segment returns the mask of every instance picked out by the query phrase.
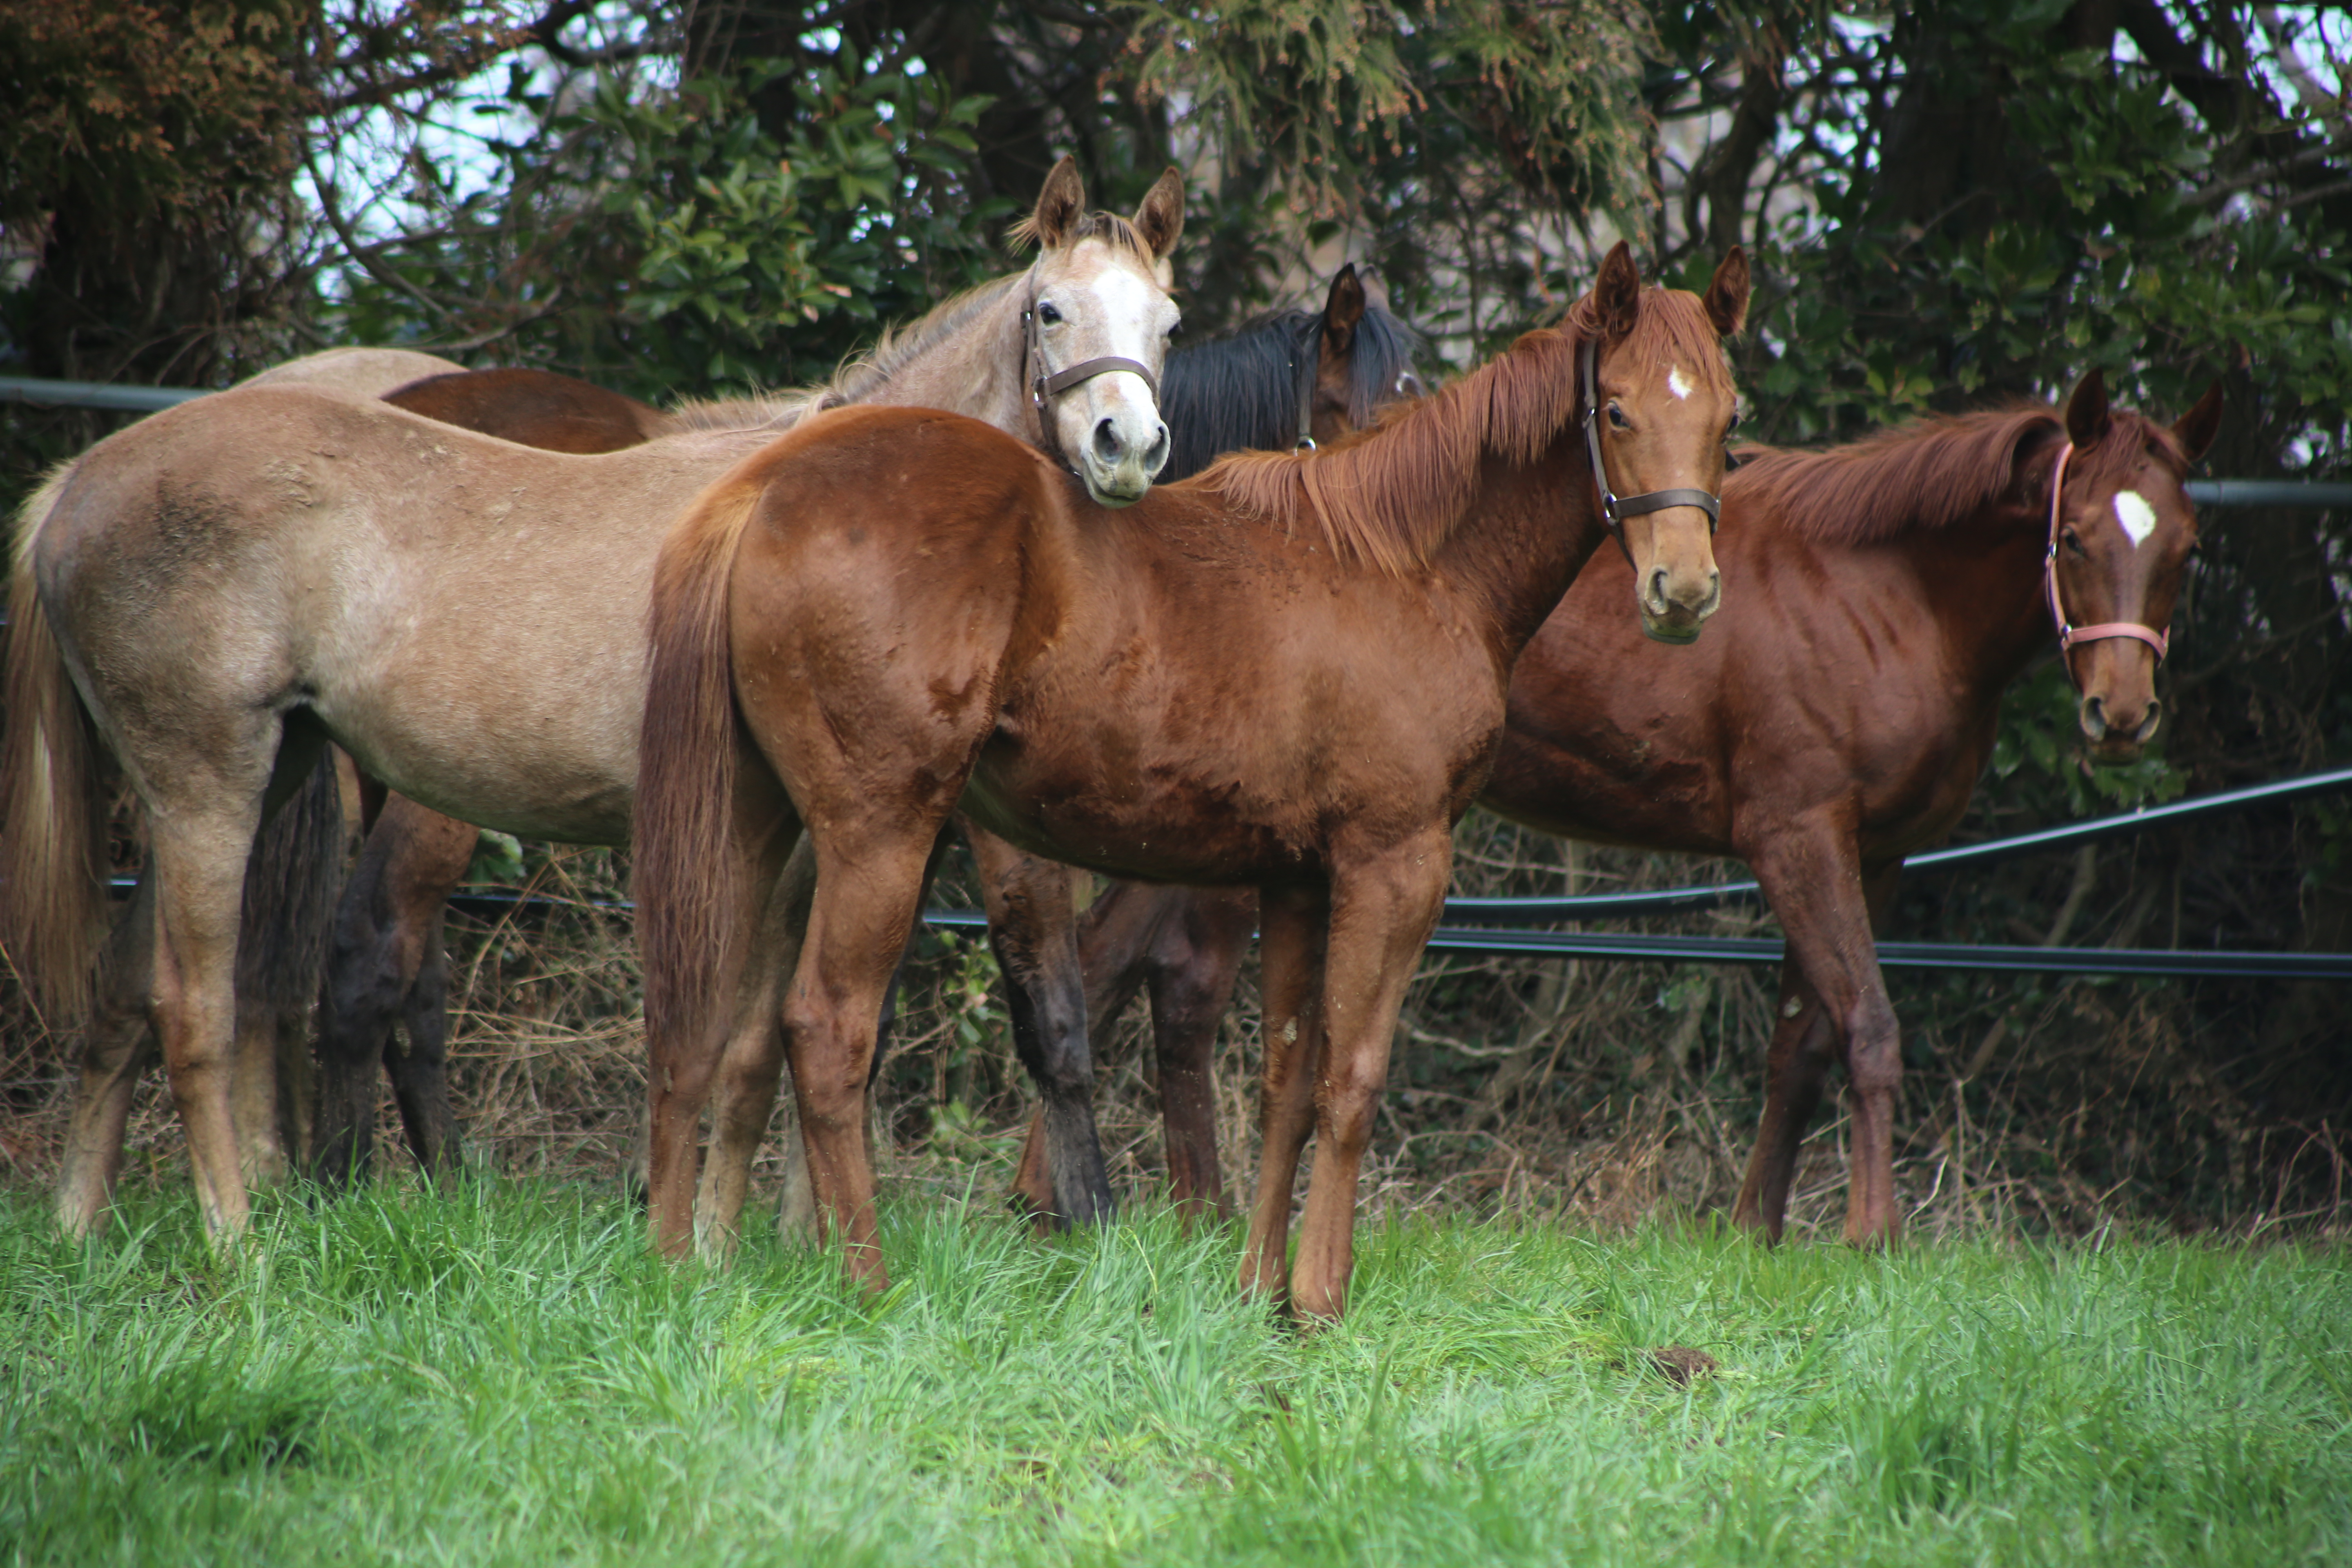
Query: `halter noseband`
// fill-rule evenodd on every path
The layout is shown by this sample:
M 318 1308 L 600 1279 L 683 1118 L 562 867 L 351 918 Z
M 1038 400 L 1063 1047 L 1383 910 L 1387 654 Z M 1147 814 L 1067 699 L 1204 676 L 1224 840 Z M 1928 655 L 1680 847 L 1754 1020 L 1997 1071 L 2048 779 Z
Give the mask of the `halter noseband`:
M 1052 398 L 1096 376 L 1121 371 L 1141 377 L 1157 404 L 1160 388 L 1154 372 L 1138 361 L 1118 356 L 1104 356 L 1087 360 L 1056 372 L 1050 370 L 1042 342 L 1042 325 L 1037 317 L 1037 270 L 1033 265 L 1023 316 L 1024 333 L 1024 371 L 1034 365 L 1034 374 L 1028 380 L 1029 395 L 1040 419 L 1041 448 L 1074 475 L 1078 471 L 1061 448 L 1050 405 Z
M 1715 493 L 1693 488 L 1666 489 L 1622 499 L 1614 494 L 1608 481 L 1597 425 L 1601 407 L 1596 341 L 1587 336 L 1582 342 L 1580 363 L 1585 408 L 1582 422 L 1593 480 L 1599 496 L 1603 524 L 1632 564 L 1633 558 L 1622 531 L 1622 520 L 1679 506 L 1693 506 L 1706 511 L 1711 538 L 1719 523 L 1720 497 Z
M 2136 623 L 2121 622 L 2101 623 L 2077 628 L 2069 624 L 2062 603 L 2057 573 L 2057 561 L 2062 522 L 2063 481 L 2074 447 L 2071 440 L 2062 447 L 2053 472 L 2049 540 L 2045 555 L 2045 580 L 2048 601 L 2057 630 L 2062 662 L 2073 685 L 2081 689 L 2068 654 L 2075 643 L 2126 637 L 2137 639 L 2152 647 L 2160 665 L 2168 652 L 2168 630 L 2159 630 Z

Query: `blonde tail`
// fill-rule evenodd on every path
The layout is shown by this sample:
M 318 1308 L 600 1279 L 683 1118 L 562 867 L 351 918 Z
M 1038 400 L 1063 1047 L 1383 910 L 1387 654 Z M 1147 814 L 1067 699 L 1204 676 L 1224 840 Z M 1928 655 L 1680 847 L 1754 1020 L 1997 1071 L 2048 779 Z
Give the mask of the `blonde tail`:
M 5 734 L 0 741 L 0 945 L 47 1011 L 50 1027 L 63 1027 L 87 1015 L 103 930 L 108 804 L 97 739 L 37 594 L 32 561 L 34 544 L 74 469 L 59 465 L 21 509 L 12 555 L 5 678 Z

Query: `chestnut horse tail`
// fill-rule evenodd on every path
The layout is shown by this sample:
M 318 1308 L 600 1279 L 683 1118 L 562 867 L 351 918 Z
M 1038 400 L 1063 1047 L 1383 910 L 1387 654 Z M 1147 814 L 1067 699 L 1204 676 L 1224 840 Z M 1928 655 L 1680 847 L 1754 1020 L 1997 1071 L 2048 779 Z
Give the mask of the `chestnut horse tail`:
M 278 1017 L 306 1009 L 318 994 L 343 879 L 348 845 L 342 791 L 333 747 L 321 746 L 316 762 L 300 785 L 260 830 L 248 859 L 243 891 L 236 984 L 241 1012 L 263 1009 Z
M 710 1018 L 722 948 L 732 930 L 740 873 L 730 850 L 730 819 L 739 761 L 730 634 L 729 591 L 737 548 L 765 489 L 766 466 L 748 463 L 704 489 L 672 527 L 658 557 L 649 617 L 651 667 L 641 734 L 632 843 L 632 869 L 648 1040 L 658 1049 L 664 1041 L 693 1042 Z
M 61 1028 L 87 1016 L 102 936 L 108 809 L 107 778 L 94 726 L 81 702 L 37 590 L 32 557 L 36 539 L 74 470 L 61 464 L 22 507 L 12 553 L 5 679 L 5 736 L 0 742 L 0 946 L 47 1012 L 49 1027 Z

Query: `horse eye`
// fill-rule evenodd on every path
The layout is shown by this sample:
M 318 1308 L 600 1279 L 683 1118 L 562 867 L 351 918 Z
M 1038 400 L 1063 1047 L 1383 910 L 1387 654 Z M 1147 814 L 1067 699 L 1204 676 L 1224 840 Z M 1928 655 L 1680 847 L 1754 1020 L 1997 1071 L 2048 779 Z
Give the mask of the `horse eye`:
M 1734 432 L 1738 430 L 1741 424 L 1741 417 L 1736 411 L 1730 417 L 1725 428 L 1724 438 L 1727 441 Z
M 1171 338 L 1178 332 L 1181 326 L 1181 320 L 1170 324 L 1166 331 L 1165 336 Z
M 1612 427 L 1622 430 L 1630 428 L 1630 421 L 1618 405 L 1612 403 L 1608 409 L 1609 417 Z
M 1059 323 L 1063 318 L 1055 306 L 1049 302 L 1041 302 L 1038 307 L 1038 315 L 1041 321 L 1049 324 Z
M 2073 554 L 2078 558 L 2086 558 L 2087 552 L 2075 530 L 2070 526 L 2063 531 L 2061 537 L 2063 541 Z

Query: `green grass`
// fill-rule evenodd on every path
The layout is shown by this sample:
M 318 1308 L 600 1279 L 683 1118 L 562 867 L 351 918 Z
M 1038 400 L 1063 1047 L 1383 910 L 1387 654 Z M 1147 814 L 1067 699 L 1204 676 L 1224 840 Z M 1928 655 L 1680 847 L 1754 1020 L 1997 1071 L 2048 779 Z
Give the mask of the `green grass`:
M 0 1194 L 0 1562 L 751 1563 L 2289 1563 L 2352 1561 L 2352 1267 L 2341 1253 L 2151 1242 L 1936 1245 L 1879 1258 L 1661 1229 L 1614 1240 L 1550 1227 L 1420 1222 L 1364 1228 L 1353 1314 L 1340 1328 L 1300 1338 L 1235 1299 L 1234 1233 L 1186 1236 L 1162 1213 L 1051 1246 L 975 1206 L 904 1203 L 885 1215 L 897 1287 L 869 1306 L 841 1286 L 830 1261 L 756 1238 L 730 1273 L 664 1267 L 645 1256 L 635 1215 L 592 1189 L 494 1184 L 441 1199 L 393 1190 L 315 1210 L 281 1201 L 231 1264 L 206 1256 L 184 1190 L 133 1197 L 114 1231 L 84 1248 L 57 1239 L 36 1194 Z M 1722 1370 L 1678 1388 L 1647 1353 L 1677 1343 L 1711 1352 Z

